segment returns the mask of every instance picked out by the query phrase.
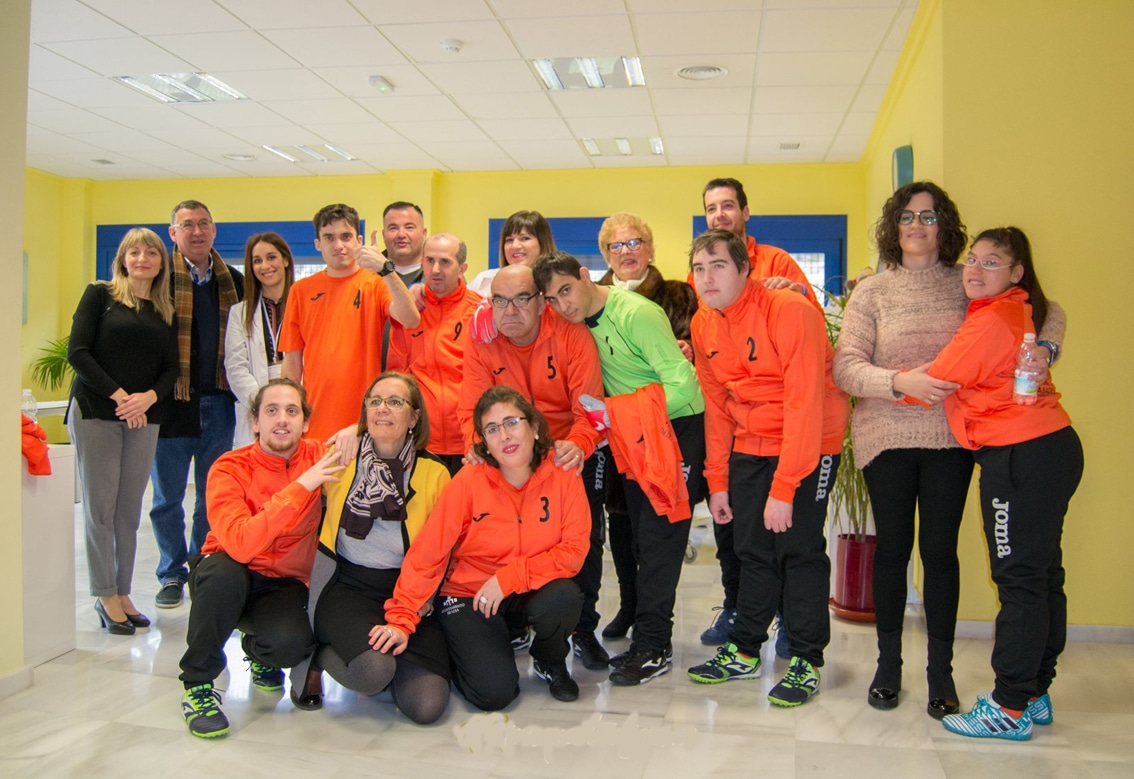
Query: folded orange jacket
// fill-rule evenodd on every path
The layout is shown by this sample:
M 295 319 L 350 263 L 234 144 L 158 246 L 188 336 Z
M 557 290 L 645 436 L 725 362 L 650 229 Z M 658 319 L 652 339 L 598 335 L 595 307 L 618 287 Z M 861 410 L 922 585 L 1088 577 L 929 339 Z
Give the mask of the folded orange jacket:
M 29 475 L 51 475 L 52 471 L 49 459 L 48 447 L 46 441 L 46 433 L 36 422 L 26 415 L 22 415 L 21 447 L 23 456 L 26 458 Z
M 607 410 L 611 420 L 611 429 L 608 438 L 619 471 L 638 483 L 658 515 L 666 517 L 672 523 L 690 519 L 689 495 L 682 467 L 682 456 L 675 432 L 667 413 L 664 389 L 660 384 L 651 383 L 631 393 L 607 398 Z

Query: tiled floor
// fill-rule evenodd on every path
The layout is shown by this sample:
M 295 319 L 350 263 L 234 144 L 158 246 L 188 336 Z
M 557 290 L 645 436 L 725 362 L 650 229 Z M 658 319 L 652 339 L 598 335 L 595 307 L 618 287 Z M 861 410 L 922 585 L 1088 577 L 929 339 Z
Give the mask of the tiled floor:
M 1056 721 L 1024 744 L 975 741 L 952 735 L 925 714 L 926 688 L 920 671 L 926 638 L 918 616 L 907 618 L 906 687 L 899 709 L 881 713 L 866 706 L 865 691 L 874 671 L 873 627 L 835 621 L 819 696 L 796 710 L 772 708 L 764 696 L 786 665 L 765 651 L 768 678 L 709 686 L 691 684 L 683 669 L 710 657 L 697 638 L 721 598 L 711 533 L 705 526 L 693 529 L 700 555 L 684 568 L 675 615 L 674 671 L 640 688 L 612 688 L 603 673 L 577 669 L 581 698 L 570 704 L 555 702 L 522 656 L 521 698 L 502 714 L 486 715 L 473 710 L 455 692 L 443 720 L 430 727 L 415 726 L 398 714 L 387 695 L 368 700 L 328 681 L 324 709 L 311 713 L 294 709 L 285 693 L 267 694 L 251 689 L 236 639 L 227 645 L 230 668 L 218 681 L 233 731 L 224 739 L 206 742 L 188 735 L 179 711 L 178 662 L 183 650 L 188 606 L 164 612 L 152 608 L 156 552 L 147 520 L 143 519 L 134 598 L 155 625 L 125 639 L 101 631 L 86 592 L 81 533 L 75 537 L 79 574 L 78 649 L 35 669 L 35 685 L 0 702 L 0 776 L 48 778 L 72 776 L 411 777 L 684 777 L 762 775 L 776 777 L 1132 777 L 1134 768 L 1134 645 L 1073 643 L 1063 657 L 1053 693 Z M 966 705 L 991 685 L 988 640 L 960 640 L 957 647 L 956 680 Z M 612 616 L 616 591 L 609 560 L 601 611 Z M 607 647 L 619 651 L 627 642 L 610 641 Z

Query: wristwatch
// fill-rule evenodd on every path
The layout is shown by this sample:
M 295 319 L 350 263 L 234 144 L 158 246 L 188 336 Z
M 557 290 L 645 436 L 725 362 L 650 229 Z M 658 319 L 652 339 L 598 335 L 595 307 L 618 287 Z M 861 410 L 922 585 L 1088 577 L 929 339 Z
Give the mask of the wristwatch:
M 396 270 L 396 264 L 388 258 L 381 268 L 377 272 L 379 276 L 384 277 L 392 273 Z
M 1061 351 L 1060 345 L 1048 340 L 1037 340 L 1036 344 L 1047 348 L 1050 354 L 1049 367 L 1057 361 L 1060 355 Z

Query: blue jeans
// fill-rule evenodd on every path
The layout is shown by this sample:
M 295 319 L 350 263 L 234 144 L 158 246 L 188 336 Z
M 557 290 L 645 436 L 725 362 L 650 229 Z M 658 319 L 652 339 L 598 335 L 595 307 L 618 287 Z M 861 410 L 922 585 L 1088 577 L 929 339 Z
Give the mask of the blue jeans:
M 232 448 L 235 425 L 234 403 L 230 396 L 223 394 L 209 394 L 200 399 L 201 438 L 159 438 L 151 472 L 153 487 L 153 501 L 150 516 L 160 555 L 156 576 L 162 584 L 174 581 L 184 584 L 189 579 L 187 562 L 189 554 L 199 554 L 209 530 L 205 497 L 208 472 L 216 459 Z M 190 460 L 195 460 L 195 502 L 190 544 L 186 546 L 184 501 Z

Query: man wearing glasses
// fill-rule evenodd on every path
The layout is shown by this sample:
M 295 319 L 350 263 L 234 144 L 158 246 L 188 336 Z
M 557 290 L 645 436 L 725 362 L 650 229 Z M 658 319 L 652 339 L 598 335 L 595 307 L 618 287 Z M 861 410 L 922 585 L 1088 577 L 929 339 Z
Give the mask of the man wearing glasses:
M 452 476 L 460 469 L 466 447 L 458 416 L 457 406 L 463 372 L 464 353 L 469 340 L 466 331 L 468 320 L 481 298 L 467 287 L 462 277 L 467 268 L 467 246 L 456 235 L 440 233 L 425 239 L 421 264 L 425 307 L 421 310 L 419 325 L 411 328 L 396 326 L 392 328 L 386 368 L 410 373 L 416 378 L 422 392 L 430 427 L 428 450 L 444 462 Z
M 160 556 L 157 574 L 161 587 L 155 599 L 156 607 L 168 609 L 180 606 L 188 575 L 188 556 L 199 554 L 209 529 L 205 500 L 207 475 L 216 458 L 232 447 L 235 425 L 235 398 L 229 389 L 224 366 L 224 347 L 229 308 L 243 298 L 243 274 L 228 267 L 213 247 L 217 228 L 206 205 L 189 199 L 172 208 L 169 234 L 173 242 L 171 284 L 177 316 L 179 374 L 168 419 L 161 427 L 152 469 L 153 499 L 150 516 Z M 190 542 L 186 545 L 184 501 L 190 461 L 195 461 L 195 499 Z
M 593 340 L 584 326 L 567 322 L 547 308 L 535 285 L 531 268 L 514 264 L 501 269 L 492 280 L 489 300 L 498 336 L 486 344 L 470 341 L 465 350 L 464 375 L 458 408 L 469 461 L 480 462 L 472 449 L 473 434 L 472 412 L 483 393 L 492 386 L 508 385 L 522 392 L 548 420 L 554 442 L 556 462 L 562 469 L 581 471 L 591 513 L 590 547 L 583 565 L 574 580 L 584 595 L 583 610 L 571 640 L 574 654 L 591 670 L 606 669 L 610 657 L 594 634 L 600 620 L 596 608 L 601 580 L 604 536 L 603 507 L 604 481 L 611 476 L 607 449 L 597 448 L 603 437 L 589 422 L 580 400 L 585 394 L 601 400 L 603 392 L 601 363 Z

